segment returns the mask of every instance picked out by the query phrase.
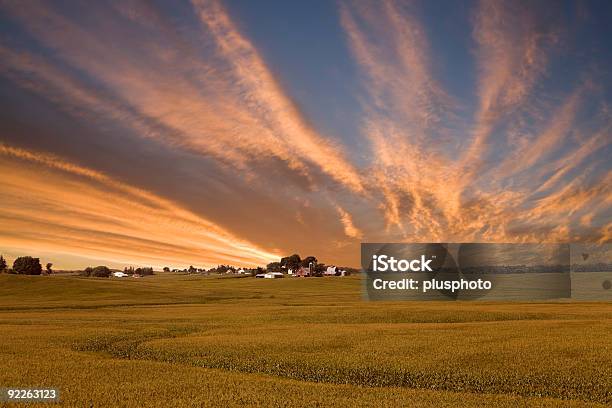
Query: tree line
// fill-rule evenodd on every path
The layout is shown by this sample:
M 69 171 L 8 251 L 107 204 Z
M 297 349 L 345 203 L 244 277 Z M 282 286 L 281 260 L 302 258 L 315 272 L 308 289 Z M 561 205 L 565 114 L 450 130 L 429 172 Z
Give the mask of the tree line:
M 13 264 L 12 268 L 8 268 L 7 262 L 4 257 L 0 254 L 0 273 L 4 273 L 28 275 L 34 275 L 53 274 L 52 263 L 47 263 L 44 271 L 39 258 L 25 256 L 16 258 Z M 106 266 L 96 266 L 94 267 L 88 267 L 78 273 L 80 276 L 91 277 L 110 277 L 112 273 L 112 270 Z M 129 275 L 136 275 L 145 276 L 154 274 L 153 267 L 126 267 L 123 272 Z
M 13 267 L 9 269 L 5 258 L 0 254 L 0 273 L 7 273 L 29 275 L 34 275 L 49 274 L 53 273 L 52 267 L 53 263 L 47 263 L 44 272 L 40 262 L 40 258 L 36 258 L 29 256 L 17 257 L 13 263 Z
M 195 273 L 206 274 L 217 274 L 236 273 L 238 272 L 255 276 L 255 275 L 267 272 L 277 272 L 286 273 L 290 270 L 295 272 L 302 268 L 308 269 L 311 276 L 322 276 L 329 265 L 319 262 L 315 256 L 307 256 L 302 259 L 299 254 L 292 254 L 292 255 L 280 258 L 280 260 L 267 264 L 266 267 L 244 268 L 222 264 L 208 269 L 202 268 L 197 268 L 192 265 L 188 268 L 180 269 L 172 269 L 168 267 L 163 268 L 163 272 L 179 272 L 195 274 Z M 349 273 L 355 273 L 359 272 L 357 269 L 345 267 L 341 268 Z
M 308 256 L 302 259 L 297 253 L 286 257 L 282 257 L 279 261 L 270 263 L 264 268 L 260 267 L 254 268 L 239 268 L 228 265 L 220 265 L 208 269 L 196 268 L 193 266 L 181 270 L 173 268 L 172 272 L 200 273 L 217 274 L 234 273 L 239 270 L 254 275 L 266 272 L 286 272 L 290 270 L 296 271 L 300 268 L 308 268 L 311 273 L 316 276 L 324 273 L 327 268 L 326 264 L 318 262 L 317 258 L 313 256 Z M 12 269 L 9 269 L 6 261 L 2 255 L 0 255 L 0 273 L 8 273 L 30 275 L 53 274 L 52 263 L 47 263 L 44 272 L 39 258 L 28 256 L 19 257 L 14 260 Z M 93 277 L 110 277 L 113 271 L 106 266 L 97 266 L 95 267 L 88 267 L 79 273 L 82 276 Z M 128 275 L 133 275 L 146 276 L 155 274 L 152 267 L 136 267 L 125 267 L 123 272 Z M 352 272 L 358 272 L 356 269 L 346 267 L 342 269 Z M 163 267 L 163 271 L 168 272 L 172 270 L 168 267 Z

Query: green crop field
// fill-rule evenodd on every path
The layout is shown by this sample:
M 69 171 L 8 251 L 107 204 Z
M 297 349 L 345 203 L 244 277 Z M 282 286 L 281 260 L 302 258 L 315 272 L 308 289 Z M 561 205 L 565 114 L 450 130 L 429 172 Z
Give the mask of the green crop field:
M 213 278 L 189 275 L 161 274 L 143 279 L 118 279 L 0 275 L 0 387 L 59 387 L 62 405 L 78 407 L 171 407 L 253 405 L 272 406 L 508 406 L 603 406 L 612 402 L 612 304 L 565 302 L 533 303 L 439 302 L 363 302 L 360 277 L 283 279 Z

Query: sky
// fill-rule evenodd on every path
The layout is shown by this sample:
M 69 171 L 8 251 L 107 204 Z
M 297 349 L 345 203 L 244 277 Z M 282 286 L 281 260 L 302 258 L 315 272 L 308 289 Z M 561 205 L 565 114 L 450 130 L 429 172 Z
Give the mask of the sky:
M 205 267 L 221 264 L 244 266 L 264 265 L 288 254 L 315 255 L 322 263 L 358 266 L 360 242 L 574 242 L 609 243 L 612 239 L 612 90 L 612 3 L 604 1 L 437 1 L 174 1 L 0 1 L 0 252 L 8 259 L 31 254 L 66 270 L 100 264 L 112 266 Z

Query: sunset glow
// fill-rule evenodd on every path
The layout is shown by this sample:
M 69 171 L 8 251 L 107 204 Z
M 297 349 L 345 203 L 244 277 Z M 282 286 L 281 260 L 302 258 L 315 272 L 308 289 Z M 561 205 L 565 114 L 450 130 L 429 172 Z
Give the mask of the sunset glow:
M 344 1 L 295 6 L 200 0 L 185 2 L 108 1 L 77 4 L 29 1 L 0 1 L 0 251 L 11 259 L 20 255 L 40 256 L 62 268 L 79 268 L 90 264 L 171 266 L 262 265 L 289 254 L 314 255 L 328 264 L 359 265 L 359 242 L 610 242 L 612 238 L 612 125 L 609 29 L 606 17 L 593 13 L 585 2 L 572 5 L 491 1 L 456 3 L 441 17 L 442 2 Z M 295 23 L 302 27 L 293 34 L 281 34 Z

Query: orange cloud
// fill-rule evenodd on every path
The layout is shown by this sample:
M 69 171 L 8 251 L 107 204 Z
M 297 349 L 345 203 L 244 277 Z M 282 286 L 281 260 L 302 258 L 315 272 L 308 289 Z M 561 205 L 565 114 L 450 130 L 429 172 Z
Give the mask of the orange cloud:
M 139 55 L 133 55 L 127 48 L 113 47 L 111 43 L 99 41 L 94 35 L 55 11 L 50 5 L 43 3 L 27 7 L 5 4 L 5 8 L 28 29 L 30 33 L 73 67 L 97 79 L 112 91 L 113 97 L 64 74 L 54 64 L 24 53 L 16 53 L 5 47 L 0 48 L 0 53 L 7 57 L 3 70 L 26 86 L 55 101 L 59 99 L 68 111 L 103 115 L 136 130 L 139 135 L 157 139 L 176 147 L 212 156 L 228 165 L 246 172 L 252 177 L 257 176 L 248 164 L 272 157 L 283 161 L 291 171 L 295 171 L 312 180 L 309 173 L 318 169 L 335 181 L 358 193 L 364 192 L 360 174 L 346 158 L 341 147 L 309 126 L 281 88 L 252 44 L 238 32 L 230 18 L 217 2 L 194 2 L 194 7 L 205 28 L 203 41 L 213 41 L 219 51 L 211 58 L 197 58 L 192 51 L 187 60 L 172 48 L 140 47 Z M 146 6 L 135 3 L 127 12 L 130 19 L 143 23 L 139 16 L 148 14 Z M 118 36 L 111 28 L 101 25 L 110 38 Z M 155 34 L 163 41 L 167 30 L 161 30 Z M 25 78 L 18 73 L 27 72 L 34 75 Z
M 356 227 L 353 222 L 351 215 L 342 208 L 340 206 L 336 206 L 337 211 L 340 217 L 340 220 L 344 228 L 344 231 L 347 237 L 355 239 L 361 239 L 363 236 L 363 232 Z
M 4 227 L 0 233 L 2 245 L 6 247 L 22 247 L 26 245 L 34 249 L 86 256 L 121 264 L 139 262 L 156 266 L 193 264 L 206 265 L 221 263 L 256 265 L 268 262 L 278 257 L 234 236 L 220 227 L 163 198 L 113 179 L 97 171 L 64 161 L 56 156 L 0 145 L 1 162 L 0 185 L 4 195 L 0 205 Z
M 405 240 L 517 242 L 571 239 L 573 219 L 559 224 L 556 214 L 565 214 L 563 205 L 552 206 L 552 202 L 565 196 L 558 191 L 550 193 L 550 198 L 535 200 L 531 197 L 539 186 L 538 182 L 553 174 L 546 184 L 557 181 L 605 142 L 601 135 L 585 136 L 587 143 L 570 152 L 565 159 L 553 159 L 576 129 L 577 117 L 583 105 L 585 94 L 592 90 L 586 83 L 577 87 L 551 115 L 529 112 L 536 83 L 546 72 L 549 50 L 560 42 L 560 30 L 554 21 L 543 22 L 535 10 L 504 2 L 480 2 L 475 15 L 474 36 L 477 44 L 478 82 L 478 103 L 468 143 L 456 143 L 464 137 L 461 125 L 456 122 L 456 106 L 435 78 L 430 47 L 413 8 L 386 1 L 382 3 L 340 4 L 340 17 L 350 48 L 364 75 L 365 86 L 363 132 L 371 143 L 373 161 L 370 176 L 379 191 L 387 227 L 384 236 L 398 236 Z M 594 186 L 589 193 L 582 193 L 570 200 L 574 212 L 593 207 L 592 199 L 605 197 L 608 192 Z M 499 131 L 497 147 L 504 145 L 502 159 L 489 163 L 491 171 L 484 172 L 483 166 L 487 161 L 489 142 L 496 127 Z M 510 118 L 517 119 L 511 127 L 503 127 Z M 512 132 L 516 133 L 521 144 L 514 143 Z M 530 170 L 530 176 L 518 177 L 524 170 Z M 449 123 L 457 124 L 456 130 L 446 129 Z M 529 121 L 525 117 L 526 110 L 532 115 Z
M 1 2 L 2 18 L 10 19 L 28 40 L 23 44 L 8 35 L 0 38 L 0 73 L 14 89 L 22 88 L 25 100 L 42 101 L 43 123 L 66 119 L 66 128 L 85 129 L 84 134 L 64 134 L 64 129 L 37 130 L 35 125 L 21 123 L 0 147 L 1 187 L 8 193 L 0 207 L 4 227 L 0 243 L 16 248 L 36 248 L 116 262 L 163 264 L 264 263 L 274 256 L 268 248 L 312 253 L 327 261 L 350 260 L 358 240 L 399 241 L 469 241 L 512 242 L 609 239 L 611 229 L 606 217 L 611 202 L 606 152 L 610 144 L 610 110 L 595 90 L 595 70 L 583 73 L 577 83 L 548 92 L 546 78 L 565 29 L 553 15 L 538 5 L 496 1 L 480 1 L 472 15 L 475 64 L 474 100 L 462 101 L 443 86 L 437 52 L 415 2 L 340 2 L 340 24 L 359 73 L 357 82 L 345 81 L 360 107 L 355 109 L 358 131 L 343 135 L 345 144 L 323 132 L 303 113 L 256 46 L 218 0 L 194 0 L 181 11 L 195 15 L 175 20 L 145 1 L 87 5 L 88 24 L 83 24 L 53 2 Z M 131 164 L 128 152 L 134 145 L 143 149 L 135 161 L 153 159 L 145 168 L 112 168 L 106 158 Z M 141 173 L 164 171 L 163 181 L 141 177 Z M 21 148 L 37 145 L 41 145 L 61 155 Z M 102 163 L 103 171 L 76 163 Z M 320 242 L 309 239 L 314 233 L 324 237 Z M 6 129 L 14 125 L 9 112 Z M 97 161 L 83 161 L 95 153 Z
M 211 32 L 218 46 L 219 52 L 229 64 L 235 74 L 238 86 L 248 107 L 269 126 L 275 136 L 274 145 L 284 145 L 304 160 L 312 161 L 333 178 L 357 192 L 363 192 L 363 186 L 360 177 L 355 168 L 344 159 L 344 155 L 338 147 L 333 145 L 329 140 L 318 135 L 305 121 L 294 105 L 285 94 L 254 47 L 245 37 L 241 35 L 218 1 L 211 0 L 194 0 L 193 3 L 198 15 L 203 23 Z
M 422 26 L 416 18 L 393 2 L 386 1 L 381 4 L 373 3 L 360 3 L 351 8 L 346 4 L 341 5 L 341 22 L 347 36 L 350 47 L 365 75 L 365 89 L 372 103 L 363 103 L 367 116 L 363 122 L 364 132 L 371 144 L 374 170 L 372 184 L 379 188 L 385 201 L 382 205 L 389 228 L 394 225 L 404 234 L 425 234 L 433 239 L 442 236 L 445 225 L 439 222 L 438 212 L 449 218 L 457 208 L 458 197 L 439 180 L 446 178 L 450 181 L 456 176 L 449 167 L 444 147 L 452 148 L 446 140 L 446 127 L 454 120 L 454 102 L 440 86 L 433 76 L 429 45 Z M 404 227 L 409 224 L 409 231 Z

